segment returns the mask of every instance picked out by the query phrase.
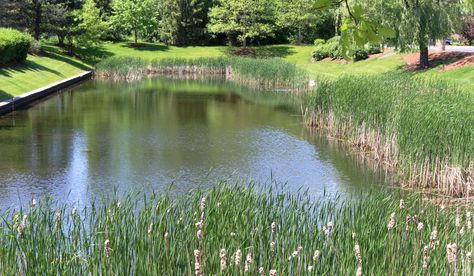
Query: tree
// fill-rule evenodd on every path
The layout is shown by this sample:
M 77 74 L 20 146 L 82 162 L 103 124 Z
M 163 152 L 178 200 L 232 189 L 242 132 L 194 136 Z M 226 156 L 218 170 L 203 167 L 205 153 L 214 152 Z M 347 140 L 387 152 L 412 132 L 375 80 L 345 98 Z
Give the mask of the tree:
M 461 33 L 466 40 L 468 41 L 469 45 L 472 45 L 474 41 L 474 16 L 470 15 L 472 16 L 465 16 L 463 19 L 461 30 Z
M 156 0 L 116 0 L 113 4 L 113 15 L 111 18 L 112 24 L 118 29 L 123 30 L 123 32 L 133 33 L 135 44 L 138 44 L 138 36 L 156 29 L 158 19 L 157 12 L 158 12 Z
M 166 44 L 169 44 L 173 45 L 178 44 L 178 38 L 180 29 L 181 13 L 179 1 L 175 0 L 162 0 L 160 9 L 161 11 L 160 15 L 161 19 L 160 24 L 160 40 Z
M 286 28 L 296 33 L 296 37 L 298 42 L 303 42 L 303 33 L 305 29 L 310 28 L 315 28 L 318 22 L 318 14 L 322 14 L 322 12 L 317 10 L 314 5 L 314 0 L 295 0 L 291 1 L 281 0 L 277 0 L 276 22 L 279 27 Z
M 353 45 L 362 46 L 368 42 L 380 40 L 380 39 L 394 36 L 394 41 L 399 49 L 403 50 L 416 44 L 420 52 L 420 66 L 423 68 L 429 67 L 428 52 L 429 41 L 442 39 L 446 36 L 453 32 L 456 26 L 459 21 L 461 9 L 465 2 L 462 0 L 395 0 L 391 1 L 379 0 L 373 0 L 357 1 L 357 3 L 351 5 L 352 1 L 346 0 L 317 0 L 319 7 L 328 7 L 331 5 L 341 5 L 346 11 L 346 18 L 341 27 L 341 43 L 344 49 L 354 49 Z M 472 3 L 474 0 L 468 0 Z
M 100 14 L 101 12 L 99 8 L 95 4 L 94 0 L 86 0 L 81 10 L 76 12 L 76 20 L 80 23 L 77 25 L 77 29 L 80 34 L 77 37 L 78 43 L 84 46 L 93 46 L 99 43 L 101 37 L 106 28 L 106 24 L 102 19 Z
M 74 37 L 80 34 L 81 32 L 78 28 L 79 21 L 76 18 L 75 13 L 81 8 L 81 4 L 73 0 L 51 0 L 43 2 L 44 16 L 44 22 L 43 27 L 45 31 L 56 34 L 59 42 L 59 46 L 67 48 L 69 53 L 73 52 Z
M 247 41 L 259 37 L 271 36 L 273 34 L 275 26 L 275 5 L 274 1 L 264 0 L 218 0 L 215 6 L 209 11 L 210 22 L 208 25 L 208 30 L 212 33 L 216 34 L 221 33 L 228 35 L 236 34 L 239 41 L 242 43 L 243 47 L 247 47 Z

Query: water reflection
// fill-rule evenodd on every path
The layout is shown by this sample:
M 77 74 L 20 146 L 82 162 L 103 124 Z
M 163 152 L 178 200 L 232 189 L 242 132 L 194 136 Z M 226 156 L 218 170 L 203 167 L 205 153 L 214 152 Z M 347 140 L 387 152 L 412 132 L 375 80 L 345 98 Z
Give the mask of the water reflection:
M 16 206 L 30 199 L 33 194 L 39 197 L 51 195 L 64 202 L 86 203 L 93 195 L 113 191 L 115 186 L 122 192 L 138 187 L 146 191 L 160 191 L 173 182 L 180 193 L 198 185 L 210 183 L 223 178 L 241 178 L 267 182 L 271 176 L 281 182 L 288 182 L 290 188 L 296 189 L 302 186 L 314 194 L 320 194 L 325 189 L 331 193 L 343 193 L 357 191 L 384 182 L 381 176 L 375 175 L 359 164 L 349 155 L 338 147 L 331 146 L 325 139 L 310 137 L 296 112 L 288 112 L 288 107 L 282 108 L 280 95 L 264 93 L 253 94 L 219 82 L 207 83 L 188 81 L 172 81 L 147 80 L 136 84 L 116 84 L 91 81 L 69 92 L 56 96 L 29 109 L 0 119 L 0 208 Z

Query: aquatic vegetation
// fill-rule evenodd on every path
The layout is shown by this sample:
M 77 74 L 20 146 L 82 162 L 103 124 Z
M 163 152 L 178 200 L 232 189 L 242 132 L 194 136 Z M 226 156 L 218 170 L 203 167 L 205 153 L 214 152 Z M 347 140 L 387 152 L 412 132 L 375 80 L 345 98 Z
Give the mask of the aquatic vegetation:
M 330 135 L 345 139 L 348 143 L 369 156 L 390 171 L 397 171 L 402 177 L 402 184 L 409 187 L 434 189 L 455 196 L 467 196 L 471 185 L 474 183 L 474 94 L 469 91 L 464 91 L 454 85 L 435 80 L 424 81 L 401 74 L 393 74 L 371 77 L 344 77 L 336 81 L 322 81 L 311 97 L 306 115 L 307 123 L 315 127 L 326 129 Z
M 262 88 L 304 90 L 308 89 L 308 79 L 306 71 L 294 64 L 279 58 L 267 59 L 261 59 L 230 57 L 202 58 L 189 59 L 181 58 L 168 58 L 151 60 L 147 60 L 136 57 L 119 57 L 108 58 L 98 64 L 96 68 L 96 74 L 99 78 L 112 79 L 122 79 L 133 80 L 155 75 L 176 77 L 193 75 L 206 76 L 218 75 L 230 80 L 252 87 Z
M 197 189 L 180 196 L 131 194 L 122 198 L 104 198 L 78 211 L 74 205 L 58 206 L 43 198 L 20 211 L 5 211 L 0 222 L 0 270 L 4 275 L 69 274 L 83 274 L 212 275 L 220 274 L 283 275 L 313 273 L 319 275 L 382 275 L 386 274 L 409 275 L 466 275 L 472 272 L 472 256 L 474 233 L 472 229 L 472 206 L 438 206 L 424 200 L 417 194 L 406 195 L 386 192 L 361 196 L 356 199 L 333 197 L 312 198 L 307 192 L 286 192 L 285 187 L 269 186 L 261 187 L 250 184 L 220 182 L 206 190 Z M 403 198 L 403 209 L 399 202 Z

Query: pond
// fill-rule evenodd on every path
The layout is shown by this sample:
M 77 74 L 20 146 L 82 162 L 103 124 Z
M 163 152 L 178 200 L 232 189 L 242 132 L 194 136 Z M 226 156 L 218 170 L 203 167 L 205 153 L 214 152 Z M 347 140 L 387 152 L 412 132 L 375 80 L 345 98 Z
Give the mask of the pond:
M 161 192 L 172 184 L 176 192 L 183 193 L 192 188 L 225 179 L 253 180 L 259 183 L 268 183 L 272 180 L 287 184 L 289 189 L 303 188 L 317 196 L 324 192 L 334 194 L 347 194 L 385 185 L 387 181 L 382 173 L 375 173 L 357 160 L 356 156 L 335 143 L 319 136 L 310 135 L 309 131 L 303 124 L 300 110 L 281 103 L 289 100 L 280 100 L 279 94 L 250 91 L 218 81 L 169 80 L 149 79 L 131 84 L 89 81 L 71 90 L 54 96 L 30 108 L 0 119 L 0 209 L 25 205 L 33 196 L 40 198 L 50 195 L 62 203 L 85 204 L 93 197 L 103 193 L 122 192 L 133 190 Z

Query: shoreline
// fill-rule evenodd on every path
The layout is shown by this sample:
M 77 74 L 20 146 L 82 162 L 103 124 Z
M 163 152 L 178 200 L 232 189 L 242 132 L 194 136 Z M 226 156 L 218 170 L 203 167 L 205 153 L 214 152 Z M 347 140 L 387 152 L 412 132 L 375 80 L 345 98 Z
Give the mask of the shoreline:
M 52 84 L 12 98 L 8 100 L 0 102 L 0 116 L 3 116 L 25 107 L 37 101 L 45 98 L 62 90 L 68 89 L 77 84 L 84 81 L 89 79 L 93 77 L 94 71 L 86 71 L 80 74 L 63 80 Z

